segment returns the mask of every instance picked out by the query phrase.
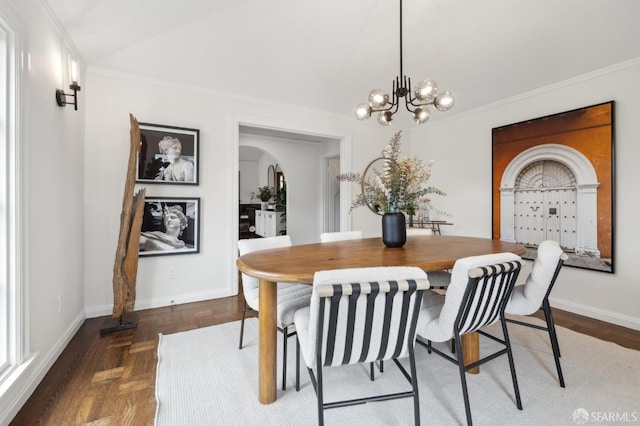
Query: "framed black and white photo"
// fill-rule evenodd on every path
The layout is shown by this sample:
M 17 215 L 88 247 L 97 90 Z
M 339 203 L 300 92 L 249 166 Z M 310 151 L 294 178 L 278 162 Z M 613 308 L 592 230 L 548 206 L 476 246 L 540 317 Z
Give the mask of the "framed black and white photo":
M 198 174 L 199 130 L 146 123 L 139 123 L 141 139 L 141 145 L 137 162 L 136 183 L 156 183 L 198 185 Z
M 199 207 L 200 198 L 172 198 L 146 197 L 145 202 L 142 226 L 139 245 L 139 257 L 149 256 L 187 254 L 198 253 L 200 249 L 199 230 L 199 220 L 200 216 Z

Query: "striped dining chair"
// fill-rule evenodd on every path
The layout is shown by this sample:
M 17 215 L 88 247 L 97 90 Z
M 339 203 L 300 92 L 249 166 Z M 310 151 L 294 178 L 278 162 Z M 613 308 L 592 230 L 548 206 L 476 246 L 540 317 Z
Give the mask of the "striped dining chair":
M 459 259 L 454 265 L 451 276 L 451 281 L 444 296 L 431 291 L 425 292 L 418 325 L 418 338 L 417 343 L 427 348 L 428 353 L 433 352 L 458 365 L 464 400 L 467 424 L 472 426 L 472 419 L 465 375 L 467 371 L 504 354 L 508 355 L 517 408 L 521 410 L 522 406 L 504 313 L 506 304 L 512 292 L 521 267 L 521 257 L 511 253 L 499 253 L 487 255 L 476 256 Z M 503 349 L 466 365 L 461 348 L 461 336 L 475 331 L 505 346 Z M 453 338 L 455 347 L 456 358 L 432 346 L 432 342 L 447 342 Z M 502 324 L 503 340 L 481 331 L 481 329 L 498 321 Z
M 294 318 L 300 348 L 317 396 L 318 424 L 324 425 L 324 410 L 367 402 L 401 398 L 413 398 L 415 425 L 420 423 L 418 388 L 414 352 L 416 325 L 423 293 L 429 286 L 426 273 L 417 267 L 375 267 L 320 271 L 315 274 L 311 305 L 296 312 Z M 325 402 L 323 368 L 360 363 L 368 363 L 392 359 L 412 386 L 410 391 L 330 402 Z M 409 357 L 410 375 L 397 359 Z

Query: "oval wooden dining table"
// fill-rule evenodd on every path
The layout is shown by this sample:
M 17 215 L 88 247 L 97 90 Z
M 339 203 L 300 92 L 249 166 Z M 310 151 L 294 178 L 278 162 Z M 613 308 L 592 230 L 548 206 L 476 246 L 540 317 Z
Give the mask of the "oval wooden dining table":
M 525 247 L 518 244 L 497 240 L 482 238 L 455 236 L 410 236 L 402 248 L 386 248 L 380 237 L 293 246 L 252 252 L 239 257 L 236 263 L 241 272 L 259 279 L 259 401 L 263 404 L 270 404 L 276 400 L 277 348 L 276 306 L 277 302 L 277 282 L 302 283 L 312 284 L 316 271 L 335 269 L 385 266 L 416 266 L 428 272 L 452 268 L 456 260 L 464 257 L 505 252 L 510 252 L 520 255 L 525 254 Z M 474 359 L 467 360 L 467 354 L 478 357 L 477 338 L 463 343 L 466 364 L 471 363 Z

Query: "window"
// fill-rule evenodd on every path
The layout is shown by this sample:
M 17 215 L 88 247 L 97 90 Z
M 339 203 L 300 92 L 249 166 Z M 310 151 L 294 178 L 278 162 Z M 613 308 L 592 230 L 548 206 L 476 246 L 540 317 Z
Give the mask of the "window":
M 23 312 L 21 302 L 19 238 L 20 232 L 20 218 L 18 209 L 19 167 L 17 145 L 18 125 L 18 112 L 17 103 L 19 87 L 19 64 L 17 59 L 18 45 L 18 38 L 8 19 L 3 15 L 4 11 L 0 10 L 0 184 L 0 385 L 4 381 L 18 364 L 22 362 L 23 342 L 21 316 Z

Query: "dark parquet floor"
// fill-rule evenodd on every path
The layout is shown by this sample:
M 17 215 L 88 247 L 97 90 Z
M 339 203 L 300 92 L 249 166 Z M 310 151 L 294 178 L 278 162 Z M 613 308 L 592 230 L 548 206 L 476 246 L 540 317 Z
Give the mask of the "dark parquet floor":
M 139 321 L 136 328 L 101 335 L 100 331 L 109 317 L 87 319 L 32 395 L 14 419 L 11 425 L 153 425 L 156 405 L 155 391 L 158 333 L 168 334 L 238 320 L 240 316 L 241 302 L 239 296 L 135 312 Z M 640 351 L 640 332 L 563 311 L 553 310 L 556 324 Z

